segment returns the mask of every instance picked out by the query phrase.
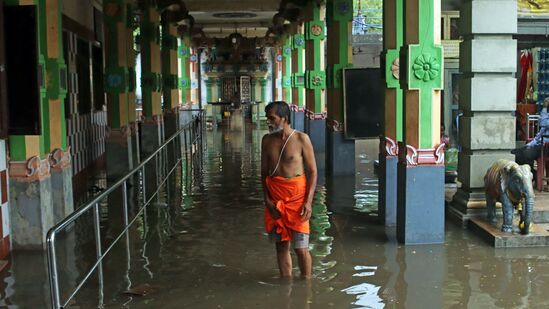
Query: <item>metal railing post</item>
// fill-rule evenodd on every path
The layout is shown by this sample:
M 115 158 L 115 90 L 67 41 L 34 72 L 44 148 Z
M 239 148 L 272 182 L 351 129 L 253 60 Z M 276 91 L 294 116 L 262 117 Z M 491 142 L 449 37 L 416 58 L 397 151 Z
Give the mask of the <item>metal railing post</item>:
M 188 156 L 193 157 L 191 148 L 193 144 L 202 144 L 202 135 L 205 129 L 201 126 L 201 121 L 191 121 L 182 127 L 169 138 L 164 141 L 160 147 L 136 166 L 129 172 L 86 204 L 77 209 L 48 231 L 46 239 L 51 302 L 52 307 L 58 309 L 68 305 L 92 275 L 94 271 L 98 271 L 99 291 L 99 304 L 103 307 L 104 297 L 104 278 L 102 266 L 103 259 L 125 235 L 126 241 L 129 270 L 130 250 L 129 228 L 138 220 L 139 215 L 143 215 L 143 226 L 145 230 L 145 236 L 148 232 L 147 215 L 146 208 L 150 201 L 147 200 L 147 192 L 146 167 L 154 158 L 157 169 L 157 187 L 150 199 L 153 200 L 155 194 L 159 200 L 160 189 L 169 179 L 173 172 L 177 170 L 177 164 L 181 164 L 181 171 L 183 172 L 182 159 L 183 161 L 182 151 L 185 151 L 185 163 L 187 167 L 185 174 L 185 180 L 188 176 L 189 164 Z M 70 290 L 67 298 L 62 300 L 60 286 L 55 245 L 57 234 L 62 231 L 66 231 L 69 227 L 74 226 L 76 220 L 89 213 L 89 211 L 93 211 L 93 220 L 96 251 L 96 260 L 93 265 L 79 281 L 76 287 Z M 102 244 L 100 218 L 100 203 L 113 193 L 121 186 L 123 198 L 123 213 L 124 229 L 116 235 L 114 240 L 104 248 Z M 132 182 L 139 177 L 141 173 L 141 186 L 143 203 L 133 218 L 129 218 L 128 182 Z M 172 141 L 175 153 L 179 155 L 173 166 L 168 166 L 167 156 L 169 152 L 167 148 Z M 197 149 L 197 155 L 201 155 L 203 149 Z M 180 145 L 183 138 L 184 147 Z M 204 113 L 200 112 L 199 118 Z M 164 163 L 160 162 L 164 157 Z M 130 281 L 128 276 L 128 285 Z M 165 169 L 165 173 L 161 172 Z
M 97 202 L 94 207 L 94 225 L 96 245 L 96 253 L 97 259 L 101 261 L 102 254 L 100 228 L 100 222 L 99 203 Z M 102 266 L 102 262 L 100 261 L 98 267 L 98 278 L 100 287 L 99 292 L 99 301 L 101 305 L 103 302 L 103 293 L 102 289 L 104 285 L 104 280 Z
M 48 264 L 50 271 L 50 291 L 51 299 L 54 309 L 61 308 L 60 300 L 59 282 L 57 265 L 55 247 L 55 234 L 48 233 L 47 252 L 48 250 Z
M 128 206 L 127 187 L 127 181 L 124 181 L 122 186 L 123 210 L 123 216 L 124 224 L 125 228 L 127 226 L 129 221 L 128 218 Z
M 146 182 L 145 165 L 143 165 L 141 173 L 142 173 L 142 191 L 143 205 L 145 205 L 147 201 L 146 198 Z

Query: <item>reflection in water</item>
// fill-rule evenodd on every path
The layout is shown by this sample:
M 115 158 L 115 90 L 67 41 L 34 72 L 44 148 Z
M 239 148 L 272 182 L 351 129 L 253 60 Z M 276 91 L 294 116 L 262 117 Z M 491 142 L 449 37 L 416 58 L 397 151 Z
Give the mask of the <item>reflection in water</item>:
M 99 290 L 96 273 L 77 297 L 74 307 L 96 308 L 102 297 L 105 308 L 548 308 L 549 304 L 545 292 L 549 279 L 549 264 L 545 248 L 494 250 L 469 232 L 450 224 L 446 226 L 446 244 L 430 246 L 400 246 L 395 239 L 395 229 L 377 225 L 377 180 L 373 172 L 372 158 L 377 158 L 378 141 L 357 141 L 357 177 L 330 177 L 316 189 L 311 226 L 311 251 L 313 258 L 313 278 L 309 281 L 298 280 L 286 281 L 278 279 L 274 245 L 268 242 L 263 226 L 263 205 L 260 181 L 260 145 L 264 130 L 255 130 L 237 114 L 228 122 L 207 132 L 207 150 L 203 161 L 193 159 L 184 164 L 161 199 L 168 207 L 158 204 L 148 209 L 103 264 L 105 280 L 103 289 Z M 44 257 L 41 253 L 18 252 L 13 254 L 9 268 L 0 274 L 0 306 L 16 308 L 47 308 L 49 300 Z M 72 286 L 93 263 L 95 253 L 93 247 L 93 227 L 85 217 L 70 234 L 64 235 L 63 246 L 58 253 L 63 262 L 63 291 Z M 114 204 L 104 204 L 102 230 L 106 244 L 112 242 L 110 217 L 119 211 Z M 145 297 L 125 294 L 130 288 L 143 288 L 149 292 Z
M 356 300 L 352 304 L 360 306 L 363 308 L 385 308 L 382 299 L 378 295 L 380 287 L 367 283 L 360 283 L 360 284 L 341 290 L 348 294 L 353 295 L 357 295 Z

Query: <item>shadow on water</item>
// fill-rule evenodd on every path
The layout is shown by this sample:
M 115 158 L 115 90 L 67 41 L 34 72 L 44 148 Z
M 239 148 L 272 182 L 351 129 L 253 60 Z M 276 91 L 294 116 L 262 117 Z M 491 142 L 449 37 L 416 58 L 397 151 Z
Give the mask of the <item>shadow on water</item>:
M 274 246 L 268 242 L 263 226 L 263 206 L 260 179 L 260 145 L 264 130 L 255 129 L 237 114 L 207 132 L 205 160 L 186 163 L 171 180 L 161 199 L 167 206 L 157 205 L 149 208 L 103 263 L 104 283 L 100 290 L 95 273 L 71 306 L 82 308 L 102 307 L 107 308 L 546 308 L 549 304 L 544 292 L 549 281 L 546 249 L 492 249 L 468 232 L 448 223 L 446 230 L 446 242 L 442 245 L 403 246 L 396 242 L 395 229 L 377 225 L 377 179 L 373 170 L 373 158 L 377 157 L 378 141 L 357 141 L 357 177 L 326 178 L 318 187 L 315 196 L 310 249 L 313 257 L 313 278 L 309 281 L 298 280 L 286 281 L 278 279 Z M 46 308 L 49 300 L 44 257 L 40 252 L 18 252 L 12 254 L 10 267 L 2 273 L 0 306 L 17 308 Z M 78 228 L 64 236 L 65 247 L 61 248 L 63 291 L 75 283 L 94 261 L 93 232 L 89 223 L 81 222 Z M 107 243 L 118 208 L 110 202 L 104 206 L 102 229 Z M 149 293 L 144 296 L 128 295 L 123 292 L 137 288 Z

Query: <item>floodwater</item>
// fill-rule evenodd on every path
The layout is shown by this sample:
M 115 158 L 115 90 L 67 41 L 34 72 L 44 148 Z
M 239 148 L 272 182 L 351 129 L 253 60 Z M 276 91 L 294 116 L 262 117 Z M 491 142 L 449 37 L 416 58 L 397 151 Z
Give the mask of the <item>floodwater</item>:
M 470 232 L 450 223 L 446 227 L 446 244 L 406 246 L 396 243 L 394 228 L 387 228 L 376 223 L 377 195 L 377 179 L 373 172 L 373 160 L 377 158 L 377 141 L 362 141 L 357 143 L 357 177 L 320 179 L 315 198 L 310 249 L 313 257 L 313 278 L 309 281 L 299 279 L 294 255 L 294 281 L 279 280 L 274 245 L 270 243 L 263 229 L 263 208 L 260 181 L 260 143 L 264 130 L 255 129 L 237 113 L 218 127 L 207 131 L 204 161 L 186 165 L 163 197 L 168 207 L 159 204 L 151 207 L 103 264 L 104 282 L 101 287 L 95 273 L 69 307 L 78 308 L 407 308 L 548 308 L 547 287 L 549 283 L 548 249 L 542 248 L 516 249 L 493 249 Z M 44 256 L 38 252 L 18 252 L 12 255 L 9 268 L 0 277 L 1 306 L 12 308 L 45 308 L 49 306 L 49 290 Z M 92 264 L 95 252 L 91 241 L 71 241 L 69 236 L 62 258 L 62 289 L 73 285 Z M 129 295 L 123 292 L 141 287 L 149 293 L 143 296 Z M 103 221 L 103 227 L 106 231 L 109 224 Z

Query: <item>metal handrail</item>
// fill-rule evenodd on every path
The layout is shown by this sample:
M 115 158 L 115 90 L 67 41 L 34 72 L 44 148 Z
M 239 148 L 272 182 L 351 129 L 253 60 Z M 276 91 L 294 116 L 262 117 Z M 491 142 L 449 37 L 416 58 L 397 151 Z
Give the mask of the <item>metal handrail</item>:
M 187 130 L 193 128 L 196 118 L 194 117 L 187 123 L 164 142 L 161 146 L 138 165 L 118 180 L 111 186 L 96 196 L 88 203 L 80 207 L 48 231 L 46 240 L 48 264 L 48 273 L 50 284 L 50 288 L 52 308 L 65 308 L 82 287 L 95 270 L 101 265 L 103 259 L 110 251 L 118 241 L 128 230 L 137 219 L 142 212 L 159 192 L 161 188 L 183 159 L 181 155 L 176 161 L 161 183 L 159 183 L 155 192 L 146 201 L 145 182 L 145 166 L 159 154 L 166 149 L 169 144 Z M 94 220 L 94 227 L 97 255 L 97 260 L 67 299 L 63 304 L 61 303 L 59 287 L 59 282 L 57 260 L 55 249 L 55 244 L 56 236 L 60 231 L 64 230 L 92 208 L 94 208 L 93 212 Z M 122 187 L 124 218 L 125 227 L 104 252 L 101 247 L 99 202 L 106 198 L 119 187 Z M 140 171 L 142 176 L 143 205 L 132 220 L 128 223 L 128 214 L 127 183 L 128 179 Z M 102 268 L 100 266 L 99 271 L 99 283 L 103 282 Z M 194 144 L 198 139 L 198 137 L 189 140 L 190 144 Z M 203 110 L 199 110 L 199 118 L 203 118 Z M 186 148 L 186 134 L 184 134 Z M 193 132 L 199 134 L 203 132 Z

